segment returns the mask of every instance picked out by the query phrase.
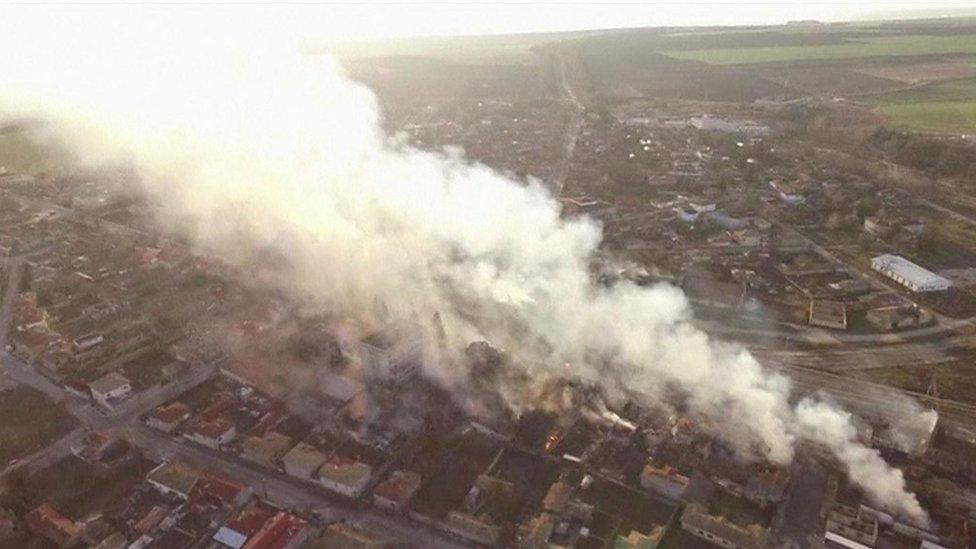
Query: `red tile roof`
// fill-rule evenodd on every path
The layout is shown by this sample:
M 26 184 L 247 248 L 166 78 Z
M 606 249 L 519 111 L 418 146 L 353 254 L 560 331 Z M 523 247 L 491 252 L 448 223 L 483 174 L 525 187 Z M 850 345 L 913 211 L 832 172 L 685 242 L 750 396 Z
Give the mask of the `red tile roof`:
M 59 546 L 66 547 L 74 543 L 81 534 L 81 529 L 77 524 L 60 514 L 49 505 L 45 503 L 36 508 L 26 515 L 25 520 L 29 528 L 34 532 L 50 540 Z
M 231 529 L 249 538 L 261 530 L 266 523 L 275 516 L 276 511 L 256 503 L 254 503 L 243 510 L 233 519 L 227 522 L 226 526 Z
M 83 393 L 90 393 L 90 389 L 88 384 L 82 380 L 76 379 L 69 379 L 64 382 L 65 387 L 67 387 Z
M 234 504 L 240 495 L 248 489 L 248 486 L 231 478 L 223 477 L 209 472 L 197 485 L 197 490 L 200 494 L 218 499 L 225 504 Z
M 389 478 L 377 486 L 374 490 L 374 496 L 393 502 L 399 505 L 406 505 L 412 498 L 419 489 L 421 484 L 421 476 L 414 472 L 397 470 Z
M 196 422 L 187 430 L 192 434 L 196 434 L 213 440 L 217 439 L 229 431 L 233 426 L 229 421 L 222 419 L 217 419 L 219 420 Z
M 152 417 L 157 420 L 164 423 L 173 423 L 182 420 L 190 411 L 189 407 L 181 402 L 174 402 L 170 404 L 158 407 L 153 412 Z
M 279 512 L 263 526 L 261 530 L 249 540 L 243 549 L 280 549 L 285 547 L 298 535 L 308 527 L 308 523 L 304 520 L 284 512 Z

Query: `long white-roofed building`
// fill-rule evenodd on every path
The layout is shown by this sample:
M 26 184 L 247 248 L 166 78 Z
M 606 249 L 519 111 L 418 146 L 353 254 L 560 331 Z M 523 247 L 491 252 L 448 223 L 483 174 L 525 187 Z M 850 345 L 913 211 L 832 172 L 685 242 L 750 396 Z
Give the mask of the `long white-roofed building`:
M 871 262 L 872 268 L 878 272 L 915 292 L 928 292 L 947 291 L 951 285 L 951 281 L 924 268 L 902 257 L 889 254 L 885 254 L 873 258 Z

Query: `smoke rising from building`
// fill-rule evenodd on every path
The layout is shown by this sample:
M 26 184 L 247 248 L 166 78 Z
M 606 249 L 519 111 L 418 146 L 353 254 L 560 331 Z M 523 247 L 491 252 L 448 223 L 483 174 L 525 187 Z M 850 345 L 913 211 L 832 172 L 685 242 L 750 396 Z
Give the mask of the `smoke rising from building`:
M 132 21 L 117 32 L 101 34 L 84 25 L 55 24 L 51 32 L 30 35 L 2 24 L 0 42 L 19 55 L 0 61 L 0 109 L 8 114 L 49 119 L 56 133 L 76 143 L 80 154 L 91 161 L 123 160 L 136 166 L 149 194 L 159 205 L 159 223 L 187 235 L 199 249 L 257 273 L 307 307 L 380 322 L 382 316 L 442 319 L 444 345 L 431 345 L 424 374 L 463 396 L 485 382 L 464 366 L 463 353 L 470 342 L 484 340 L 508 351 L 518 372 L 499 375 L 493 388 L 513 410 L 532 404 L 534 384 L 560 375 L 599 384 L 608 396 L 640 394 L 652 404 L 679 390 L 689 410 L 709 416 L 739 453 L 787 464 L 800 437 L 822 443 L 849 467 L 852 478 L 877 502 L 922 524 L 928 519 L 897 469 L 889 468 L 876 452 L 856 442 L 848 414 L 825 403 L 806 401 L 792 408 L 788 379 L 766 370 L 744 349 L 715 342 L 692 325 L 687 301 L 678 289 L 665 285 L 642 288 L 626 281 L 607 287 L 592 282 L 587 263 L 602 239 L 599 224 L 587 219 L 562 220 L 559 205 L 538 182 L 512 180 L 453 151 L 424 152 L 382 132 L 377 101 L 367 89 L 345 78 L 339 66 L 328 58 L 306 56 L 278 27 L 259 34 L 199 28 L 177 21 Z

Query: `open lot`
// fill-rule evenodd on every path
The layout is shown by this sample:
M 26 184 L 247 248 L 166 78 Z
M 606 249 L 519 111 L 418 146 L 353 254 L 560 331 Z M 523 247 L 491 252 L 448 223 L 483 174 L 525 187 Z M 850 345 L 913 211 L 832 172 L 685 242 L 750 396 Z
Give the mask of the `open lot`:
M 934 390 L 942 398 L 967 403 L 976 402 L 976 368 L 968 359 L 959 361 L 933 365 L 897 366 L 861 371 L 855 374 L 858 378 L 906 390 L 924 393 Z
M 0 391 L 0 464 L 6 465 L 11 460 L 23 457 L 38 451 L 73 430 L 77 421 L 61 407 L 50 400 L 47 396 L 32 388 L 18 387 Z
M 123 498 L 135 485 L 140 483 L 153 464 L 145 461 L 138 457 L 115 468 L 109 469 L 87 463 L 74 456 L 70 456 L 46 469 L 35 472 L 27 481 L 31 506 L 48 503 L 67 516 L 74 518 L 81 518 L 105 508 Z
M 491 441 L 483 436 L 472 433 L 466 436 L 454 452 L 456 458 L 443 464 L 443 468 L 426 483 L 417 495 L 414 506 L 417 512 L 434 519 L 441 519 L 447 512 L 460 506 L 465 496 L 479 474 L 483 473 L 498 452 L 497 446 Z

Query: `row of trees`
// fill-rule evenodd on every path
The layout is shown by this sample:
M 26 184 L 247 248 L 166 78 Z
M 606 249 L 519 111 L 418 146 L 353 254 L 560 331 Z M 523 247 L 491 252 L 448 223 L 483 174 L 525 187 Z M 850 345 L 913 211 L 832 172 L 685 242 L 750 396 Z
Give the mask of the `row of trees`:
M 944 177 L 961 177 L 972 178 L 976 177 L 976 146 L 971 143 L 897 131 L 882 127 L 872 137 L 872 142 L 882 150 L 888 158 L 897 163 Z

